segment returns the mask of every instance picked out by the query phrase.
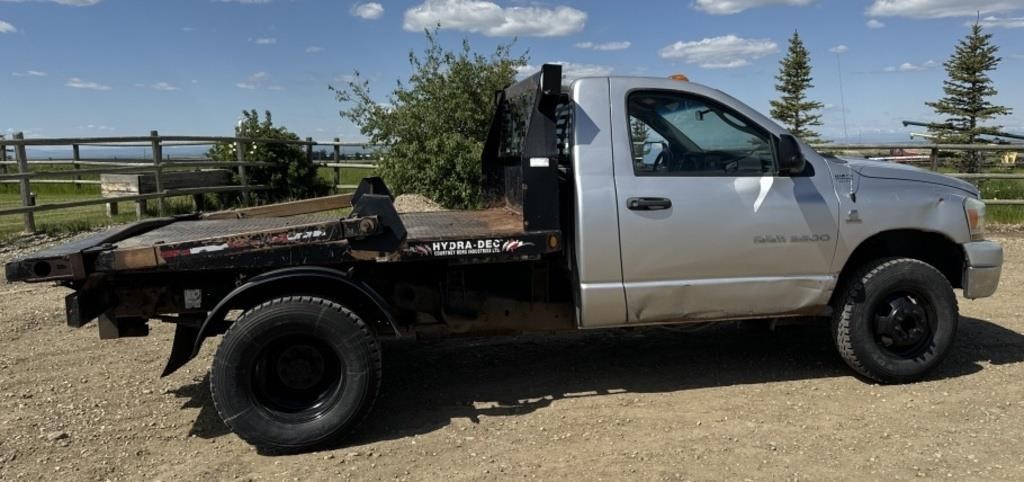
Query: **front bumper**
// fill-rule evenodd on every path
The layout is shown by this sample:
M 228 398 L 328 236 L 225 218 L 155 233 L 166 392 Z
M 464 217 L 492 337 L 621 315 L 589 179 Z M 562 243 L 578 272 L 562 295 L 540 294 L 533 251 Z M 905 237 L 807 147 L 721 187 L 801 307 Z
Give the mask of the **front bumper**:
M 966 266 L 963 275 L 963 293 L 966 298 L 971 299 L 983 298 L 993 295 L 998 287 L 1003 261 L 1003 249 L 999 244 L 992 241 L 978 241 L 964 244 Z

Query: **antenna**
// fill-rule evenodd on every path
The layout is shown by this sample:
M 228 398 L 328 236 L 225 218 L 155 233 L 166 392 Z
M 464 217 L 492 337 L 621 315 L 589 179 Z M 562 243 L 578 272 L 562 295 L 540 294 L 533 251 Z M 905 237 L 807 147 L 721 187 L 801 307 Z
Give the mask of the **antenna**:
M 837 67 L 839 79 L 839 85 L 841 101 L 841 111 L 843 123 L 844 137 L 844 142 L 848 142 L 849 140 L 847 120 L 844 88 L 841 62 L 840 58 L 841 52 L 837 51 L 836 52 Z

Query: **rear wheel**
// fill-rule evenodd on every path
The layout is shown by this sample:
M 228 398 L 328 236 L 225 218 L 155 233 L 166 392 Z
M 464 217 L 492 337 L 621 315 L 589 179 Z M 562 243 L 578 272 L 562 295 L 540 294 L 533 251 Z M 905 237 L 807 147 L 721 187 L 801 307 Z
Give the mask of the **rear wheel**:
M 211 391 L 215 405 L 222 419 L 239 437 L 256 446 L 277 451 L 294 451 L 312 449 L 337 440 L 348 433 L 368 412 L 378 391 L 381 375 L 381 358 L 378 344 L 362 320 L 352 312 L 334 302 L 314 297 L 285 297 L 266 302 L 246 312 L 227 332 L 215 355 L 210 380 Z
M 883 383 L 903 383 L 918 380 L 942 361 L 951 347 L 959 320 L 956 299 L 949 281 L 937 269 L 921 261 L 904 258 L 877 261 L 859 274 L 841 295 L 835 314 L 832 331 L 838 350 L 848 365 L 864 376 Z

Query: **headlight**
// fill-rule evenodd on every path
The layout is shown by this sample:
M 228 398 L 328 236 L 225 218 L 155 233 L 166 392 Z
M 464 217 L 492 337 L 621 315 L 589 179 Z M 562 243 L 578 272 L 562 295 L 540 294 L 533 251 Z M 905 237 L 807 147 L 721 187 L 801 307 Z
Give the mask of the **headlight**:
M 983 240 L 985 235 L 985 213 L 986 207 L 985 203 L 980 200 L 972 198 L 967 198 L 964 203 L 964 207 L 970 235 L 972 240 Z

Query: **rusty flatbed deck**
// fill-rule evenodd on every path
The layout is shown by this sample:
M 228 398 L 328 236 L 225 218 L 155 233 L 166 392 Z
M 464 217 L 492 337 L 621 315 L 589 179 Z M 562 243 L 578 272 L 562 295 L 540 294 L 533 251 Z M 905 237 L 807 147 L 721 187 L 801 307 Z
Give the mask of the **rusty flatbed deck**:
M 522 216 L 514 211 L 499 208 L 482 210 L 445 211 L 400 214 L 401 218 L 408 232 L 408 241 L 431 241 L 513 235 L 524 232 Z M 210 239 L 224 238 L 268 231 L 276 231 L 310 225 L 317 225 L 332 220 L 328 217 L 311 215 L 294 217 L 179 221 L 121 241 L 116 244 L 118 249 L 129 249 Z
M 8 278 L 36 281 L 82 279 L 91 271 L 112 272 L 156 269 L 185 271 L 248 268 L 257 269 L 362 260 L 389 261 L 456 258 L 471 262 L 489 260 L 534 259 L 539 255 L 561 250 L 561 233 L 557 231 L 526 231 L 521 213 L 503 208 L 480 210 L 446 211 L 400 214 L 406 236 L 394 251 L 382 251 L 363 244 L 351 219 L 321 214 L 296 216 L 232 219 L 165 219 L 148 225 L 130 226 L 77 243 L 11 263 L 7 267 Z M 96 253 L 86 260 L 80 253 L 89 251 Z

